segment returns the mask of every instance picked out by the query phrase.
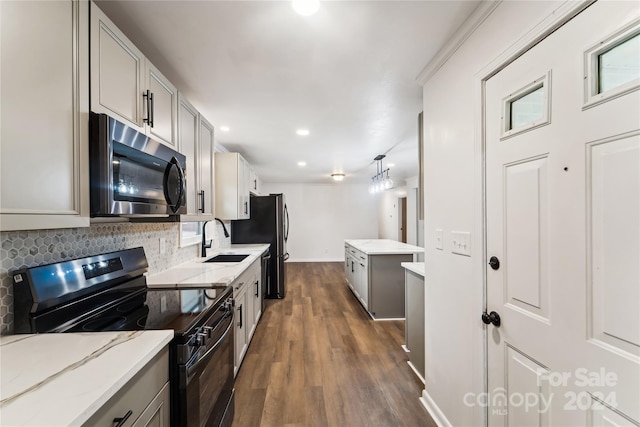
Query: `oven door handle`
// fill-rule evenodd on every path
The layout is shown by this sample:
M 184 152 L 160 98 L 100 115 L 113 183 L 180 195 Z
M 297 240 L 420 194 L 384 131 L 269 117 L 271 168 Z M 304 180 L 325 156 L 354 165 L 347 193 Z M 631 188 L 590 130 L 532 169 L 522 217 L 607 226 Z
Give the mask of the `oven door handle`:
M 214 345 L 201 356 L 199 358 L 197 352 L 192 359 L 185 365 L 186 381 L 185 387 L 188 384 L 198 370 L 201 364 L 208 362 L 208 360 L 212 355 L 220 346 L 229 334 L 234 324 L 233 320 L 234 314 L 230 312 L 231 321 L 225 332 L 223 334 Z

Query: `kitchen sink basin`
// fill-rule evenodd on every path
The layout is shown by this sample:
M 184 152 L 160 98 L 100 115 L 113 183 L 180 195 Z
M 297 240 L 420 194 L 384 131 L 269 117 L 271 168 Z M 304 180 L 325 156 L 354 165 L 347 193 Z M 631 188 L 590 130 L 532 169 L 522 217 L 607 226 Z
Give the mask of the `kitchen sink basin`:
M 241 262 L 250 255 L 246 254 L 220 254 L 206 260 L 203 262 L 226 263 Z

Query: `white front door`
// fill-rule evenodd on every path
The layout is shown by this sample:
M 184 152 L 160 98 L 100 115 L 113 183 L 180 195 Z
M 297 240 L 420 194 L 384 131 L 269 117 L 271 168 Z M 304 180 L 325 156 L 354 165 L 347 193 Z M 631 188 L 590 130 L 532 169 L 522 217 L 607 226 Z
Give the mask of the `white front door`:
M 487 311 L 500 315 L 500 326 L 488 325 L 488 413 L 490 426 L 586 426 L 640 425 L 640 90 L 640 2 L 606 1 L 592 5 L 486 81 L 485 101 L 487 258 L 496 257 L 499 265 L 487 266 Z

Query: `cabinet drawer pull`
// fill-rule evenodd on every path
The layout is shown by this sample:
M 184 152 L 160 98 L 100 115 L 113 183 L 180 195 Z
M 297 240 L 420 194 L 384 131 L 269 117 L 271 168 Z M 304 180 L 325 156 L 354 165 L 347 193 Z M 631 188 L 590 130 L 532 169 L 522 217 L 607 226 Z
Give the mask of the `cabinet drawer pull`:
M 126 421 L 130 418 L 132 414 L 132 410 L 128 410 L 126 414 L 123 417 L 119 418 L 115 418 L 114 417 L 113 422 L 115 425 L 114 427 L 120 427 L 124 425 Z
M 243 309 L 243 305 L 241 304 L 238 309 L 239 311 L 239 328 L 242 329 L 243 325 L 243 318 L 242 313 Z

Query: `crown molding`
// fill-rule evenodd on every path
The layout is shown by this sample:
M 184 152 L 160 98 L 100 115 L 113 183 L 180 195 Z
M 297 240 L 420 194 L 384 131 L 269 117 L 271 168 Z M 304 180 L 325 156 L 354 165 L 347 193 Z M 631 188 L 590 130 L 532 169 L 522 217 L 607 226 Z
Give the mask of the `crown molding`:
M 422 86 L 426 84 L 448 60 L 476 30 L 497 7 L 503 0 L 483 0 L 461 26 L 457 29 L 455 33 L 429 62 L 416 78 L 417 82 Z

